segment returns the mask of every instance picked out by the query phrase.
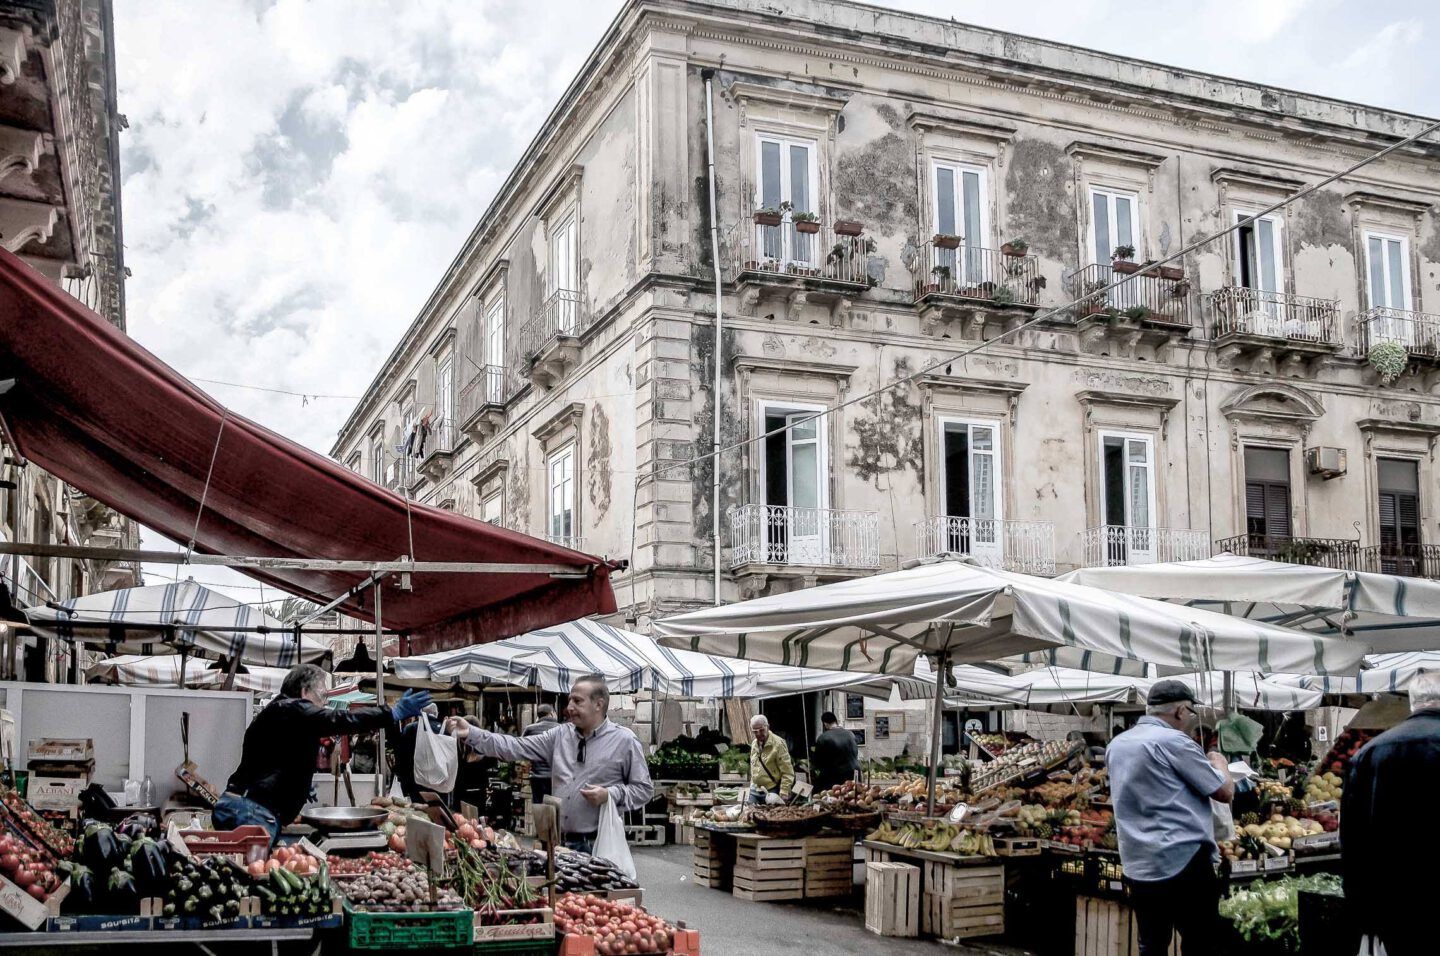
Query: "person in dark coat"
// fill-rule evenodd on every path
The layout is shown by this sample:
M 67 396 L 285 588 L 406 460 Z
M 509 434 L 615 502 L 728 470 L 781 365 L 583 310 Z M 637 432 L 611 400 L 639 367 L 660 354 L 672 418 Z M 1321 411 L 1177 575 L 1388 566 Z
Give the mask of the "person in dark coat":
M 830 711 L 822 714 L 822 732 L 813 745 L 811 754 L 812 782 L 816 794 L 829 789 L 843 782 L 854 779 L 859 770 L 858 747 L 852 732 L 840 726 L 836 715 Z
M 1440 672 L 1421 673 L 1414 676 L 1408 689 L 1412 714 L 1403 722 L 1367 743 L 1353 759 L 1343 792 L 1340 829 L 1344 890 L 1349 909 L 1363 931 L 1381 938 L 1389 956 L 1435 953 L 1437 947 L 1431 907 L 1434 899 L 1432 861 L 1440 855 L 1440 837 L 1434 827 L 1412 823 L 1440 790 Z
M 320 739 L 384 729 L 419 713 L 429 702 L 429 693 L 409 691 L 393 708 L 369 707 L 352 710 L 337 710 L 327 707 L 328 674 L 314 664 L 300 664 L 287 673 L 279 695 L 256 716 L 244 734 L 240 764 L 230 778 L 212 816 L 215 828 L 227 830 L 250 823 L 265 827 L 273 842 L 282 827 L 293 821 L 309 797 Z
M 530 777 L 532 804 L 543 803 L 545 797 L 551 793 L 551 769 L 547 761 L 542 760 L 531 760 L 531 773 Z M 540 704 L 536 711 L 537 721 L 525 727 L 521 736 L 528 737 L 541 735 L 558 726 L 553 705 L 547 704 Z

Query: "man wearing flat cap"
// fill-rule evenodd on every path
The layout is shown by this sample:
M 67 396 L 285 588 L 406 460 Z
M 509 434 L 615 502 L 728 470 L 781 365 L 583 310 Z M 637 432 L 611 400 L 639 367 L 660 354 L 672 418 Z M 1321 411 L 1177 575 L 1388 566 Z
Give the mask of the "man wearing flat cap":
M 1146 716 L 1111 742 L 1106 753 L 1122 866 L 1131 888 L 1141 956 L 1168 954 L 1172 936 L 1178 930 L 1185 952 L 1208 953 L 1216 950 L 1220 886 L 1215 869 L 1219 859 L 1210 801 L 1229 803 L 1235 794 L 1226 759 L 1219 752 L 1204 753 L 1192 735 L 1200 724 L 1195 698 L 1189 687 L 1179 680 L 1161 680 L 1153 684 L 1147 696 Z

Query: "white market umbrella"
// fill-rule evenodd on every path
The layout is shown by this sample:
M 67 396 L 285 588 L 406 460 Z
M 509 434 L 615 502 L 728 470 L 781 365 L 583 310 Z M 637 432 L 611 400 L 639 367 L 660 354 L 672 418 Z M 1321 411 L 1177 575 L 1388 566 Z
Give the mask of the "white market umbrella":
M 860 675 L 764 664 L 662 646 L 655 638 L 591 620 L 582 619 L 498 641 L 454 650 L 393 660 L 395 675 L 402 679 L 441 681 L 501 681 L 557 693 L 567 692 L 577 678 L 590 673 L 602 674 L 613 693 L 632 693 L 647 689 L 668 696 L 711 698 L 756 698 L 851 687 L 876 696 L 889 696 L 889 681 Z
M 30 628 L 42 635 L 83 644 L 104 645 L 114 653 L 149 655 L 162 645 L 219 658 L 233 658 L 237 653 L 243 663 L 284 668 L 324 658 L 330 650 L 312 639 L 301 637 L 298 648 L 292 628 L 256 607 L 248 606 L 189 579 L 178 582 L 94 593 L 55 604 L 38 605 L 24 609 Z
M 1278 675 L 1270 680 L 1288 687 L 1310 690 L 1320 694 L 1356 694 L 1405 693 L 1415 675 L 1429 671 L 1440 671 L 1440 653 L 1414 652 L 1398 652 L 1372 655 L 1365 658 L 1362 670 L 1354 677 L 1301 675 Z
M 124 655 L 103 660 L 87 668 L 86 677 L 88 681 L 131 686 L 179 687 L 182 665 L 184 670 L 184 687 L 223 690 L 230 676 L 226 670 L 214 667 L 212 662 L 183 655 Z M 278 693 L 288 670 L 255 665 L 243 668 L 234 675 L 233 689 L 268 695 Z
M 1387 574 L 1326 568 L 1225 553 L 1202 560 L 1076 570 L 1056 579 L 1211 610 L 1331 637 L 1352 638 L 1364 642 L 1376 653 L 1407 651 L 1440 651 L 1440 581 Z
M 1333 640 L 1194 608 L 1185 608 L 1075 584 L 993 569 L 956 559 L 939 559 L 901 570 L 677 615 L 654 624 L 663 643 L 695 651 L 827 669 L 906 675 L 920 654 L 935 657 L 941 672 L 953 662 L 982 662 L 1058 646 L 1186 669 L 1263 670 L 1298 673 L 1354 672 L 1365 649 L 1354 642 Z M 939 744 L 940 707 L 936 706 L 932 738 L 931 799 Z

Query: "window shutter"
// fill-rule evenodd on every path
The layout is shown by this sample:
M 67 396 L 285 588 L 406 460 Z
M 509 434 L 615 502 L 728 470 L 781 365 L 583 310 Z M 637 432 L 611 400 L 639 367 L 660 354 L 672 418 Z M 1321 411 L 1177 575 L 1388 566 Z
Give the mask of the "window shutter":
M 1272 537 L 1289 536 L 1291 532 L 1290 519 L 1290 502 L 1289 487 L 1278 484 L 1268 484 L 1266 488 L 1265 512 L 1267 533 Z

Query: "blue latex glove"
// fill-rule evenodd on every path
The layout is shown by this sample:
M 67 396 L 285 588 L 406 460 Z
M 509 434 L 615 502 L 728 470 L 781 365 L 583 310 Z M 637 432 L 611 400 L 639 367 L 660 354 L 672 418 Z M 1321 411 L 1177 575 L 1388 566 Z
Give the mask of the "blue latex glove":
M 430 695 L 428 691 L 420 690 L 411 690 L 406 692 L 392 709 L 392 716 L 396 722 L 420 715 L 423 710 L 430 702 Z

